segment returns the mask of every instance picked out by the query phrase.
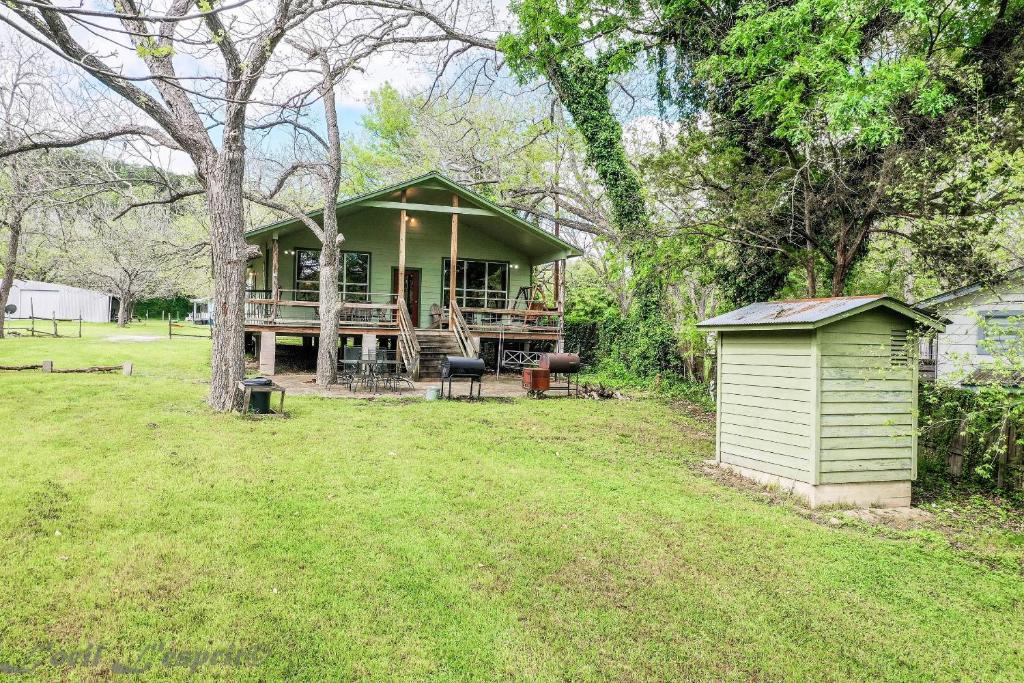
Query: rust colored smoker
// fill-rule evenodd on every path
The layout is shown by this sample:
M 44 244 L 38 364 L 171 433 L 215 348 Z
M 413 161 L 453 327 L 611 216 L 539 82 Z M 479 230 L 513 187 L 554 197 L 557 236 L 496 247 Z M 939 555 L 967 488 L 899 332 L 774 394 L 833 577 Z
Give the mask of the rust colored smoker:
M 581 367 L 581 361 L 578 354 L 570 353 L 546 353 L 541 356 L 539 362 L 539 369 L 548 371 L 549 377 L 549 385 L 545 391 L 564 391 L 568 395 L 579 396 L 580 390 L 578 377 Z M 564 384 L 558 384 L 559 378 L 564 381 Z

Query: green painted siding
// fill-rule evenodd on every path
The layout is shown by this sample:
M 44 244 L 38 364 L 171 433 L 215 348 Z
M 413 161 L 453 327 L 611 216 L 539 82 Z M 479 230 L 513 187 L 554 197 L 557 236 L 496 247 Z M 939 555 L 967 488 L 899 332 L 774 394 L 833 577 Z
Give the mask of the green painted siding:
M 916 362 L 892 358 L 893 333 L 904 334 L 911 325 L 905 317 L 880 307 L 810 331 L 762 330 L 746 332 L 728 331 L 719 332 L 718 457 L 723 462 L 815 484 L 898 481 L 916 478 Z
M 722 462 L 807 482 L 812 482 L 812 454 L 815 396 L 812 338 L 813 331 L 773 332 L 724 332 L 720 334 L 721 342 L 719 360 L 719 458 Z
M 441 304 L 443 259 L 450 256 L 450 216 L 446 214 L 409 211 L 411 221 L 407 228 L 406 268 L 421 270 L 421 300 L 419 321 L 422 328 L 430 325 L 430 305 Z M 346 238 L 342 250 L 371 253 L 370 279 L 372 293 L 391 293 L 392 269 L 398 266 L 399 213 L 393 210 L 366 209 L 341 218 L 339 229 Z M 510 263 L 508 296 L 512 301 L 520 287 L 531 285 L 532 264 L 525 254 L 465 224 L 460 222 L 458 249 L 459 259 L 502 261 Z M 319 249 L 319 242 L 307 229 L 292 229 L 279 235 L 280 264 L 279 279 L 281 289 L 293 289 L 295 285 L 295 255 L 291 253 L 296 249 Z M 268 260 L 261 258 L 250 263 L 258 287 L 270 288 L 270 278 L 264 274 Z M 256 240 L 265 254 L 270 253 L 270 235 L 263 235 Z M 297 311 L 312 317 L 312 309 L 301 311 L 293 308 L 288 311 L 289 317 L 299 317 Z
M 893 333 L 905 333 L 908 328 L 908 319 L 885 309 L 875 309 L 820 328 L 817 333 L 821 352 L 820 483 L 873 482 L 913 479 L 916 473 L 915 414 L 916 367 L 914 362 L 894 362 L 891 357 Z

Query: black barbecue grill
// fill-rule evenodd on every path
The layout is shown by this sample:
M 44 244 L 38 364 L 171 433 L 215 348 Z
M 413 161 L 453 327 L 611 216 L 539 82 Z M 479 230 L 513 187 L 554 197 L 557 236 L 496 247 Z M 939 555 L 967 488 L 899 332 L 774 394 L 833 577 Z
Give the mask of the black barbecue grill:
M 580 355 L 572 353 L 545 353 L 539 359 L 539 368 L 548 370 L 551 376 L 551 385 L 548 391 L 565 391 L 567 395 L 573 394 L 578 396 L 580 392 L 578 376 L 581 368 Z M 561 376 L 565 379 L 565 384 L 555 385 L 556 376 Z
M 470 379 L 469 397 L 473 396 L 474 383 L 477 389 L 477 397 L 481 397 L 482 385 L 482 378 L 485 372 L 485 364 L 483 359 L 458 356 L 447 356 L 441 367 L 442 395 L 444 394 L 444 384 L 447 380 L 448 388 L 448 398 L 452 398 L 452 380 L 457 379 Z

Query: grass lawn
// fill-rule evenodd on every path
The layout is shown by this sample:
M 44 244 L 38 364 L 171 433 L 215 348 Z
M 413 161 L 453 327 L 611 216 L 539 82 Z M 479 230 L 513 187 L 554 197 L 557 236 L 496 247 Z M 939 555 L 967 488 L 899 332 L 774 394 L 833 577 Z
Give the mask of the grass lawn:
M 708 429 L 667 404 L 651 401 L 362 401 L 291 397 L 289 420 L 254 420 L 211 413 L 204 405 L 208 340 L 112 341 L 113 326 L 87 326 L 85 339 L 0 340 L 0 364 L 54 360 L 56 367 L 135 361 L 135 377 L 0 372 L 0 482 L 0 663 L 33 679 L 90 679 L 111 676 L 113 663 L 152 665 L 139 680 L 189 679 L 188 661 L 230 646 L 251 652 L 249 660 L 198 666 L 198 676 L 226 680 L 793 680 L 1022 680 L 1024 676 L 1024 581 L 1019 573 L 970 561 L 933 533 L 886 536 L 857 526 L 833 528 L 703 476 L 693 465 L 713 452 Z M 164 327 L 134 325 L 126 335 L 163 334 Z M 104 648 L 72 663 L 66 656 L 93 646 Z

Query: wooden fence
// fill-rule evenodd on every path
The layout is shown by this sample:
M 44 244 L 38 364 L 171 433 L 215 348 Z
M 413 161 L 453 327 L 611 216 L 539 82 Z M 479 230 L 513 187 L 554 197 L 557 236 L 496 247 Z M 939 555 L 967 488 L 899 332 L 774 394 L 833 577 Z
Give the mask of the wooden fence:
M 169 318 L 168 323 L 168 331 L 169 339 L 176 337 L 186 337 L 205 338 L 212 339 L 213 333 L 213 329 L 212 325 L 199 325 L 188 323 L 175 322 Z
M 1024 490 L 1024 446 L 1021 442 L 1024 438 L 1019 425 L 1007 419 L 1001 426 L 991 431 L 981 443 L 973 443 L 978 437 L 967 432 L 967 425 L 962 422 L 957 433 L 945 448 L 945 466 L 947 474 L 954 480 L 959 480 L 965 477 L 964 467 L 973 444 L 975 452 L 979 447 L 983 451 L 1000 442 L 1006 445 L 998 450 L 996 460 L 993 464 L 993 481 L 997 489 Z M 926 447 L 936 445 L 929 443 L 926 432 L 922 441 Z
M 68 319 L 52 317 L 48 318 L 31 316 L 27 318 L 6 318 L 4 325 L 4 333 L 13 336 L 49 337 L 54 338 L 64 337 L 81 338 L 82 334 L 82 318 L 74 319 Z M 77 323 L 76 334 L 59 334 L 58 323 Z

